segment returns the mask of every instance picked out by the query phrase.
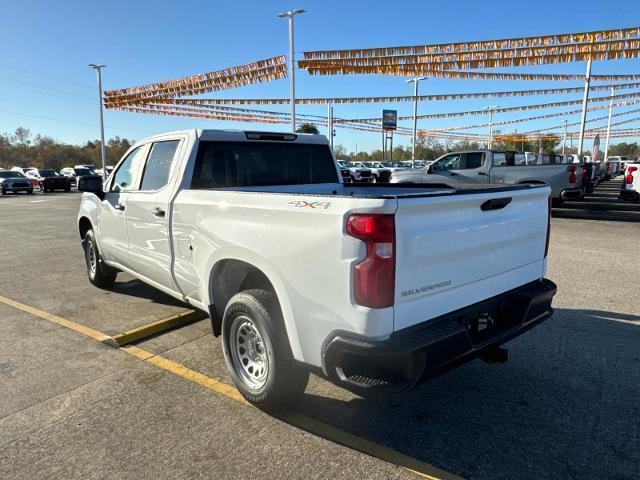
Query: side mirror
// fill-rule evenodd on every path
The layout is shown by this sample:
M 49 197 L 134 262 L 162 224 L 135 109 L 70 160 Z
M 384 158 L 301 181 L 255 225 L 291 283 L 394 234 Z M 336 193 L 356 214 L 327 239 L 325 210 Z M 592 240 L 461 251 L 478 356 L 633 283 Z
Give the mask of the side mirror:
M 100 197 L 102 197 L 104 193 L 103 188 L 103 182 L 102 177 L 98 176 L 85 176 L 83 177 L 79 177 L 78 182 L 78 191 L 87 192 L 93 193 Z

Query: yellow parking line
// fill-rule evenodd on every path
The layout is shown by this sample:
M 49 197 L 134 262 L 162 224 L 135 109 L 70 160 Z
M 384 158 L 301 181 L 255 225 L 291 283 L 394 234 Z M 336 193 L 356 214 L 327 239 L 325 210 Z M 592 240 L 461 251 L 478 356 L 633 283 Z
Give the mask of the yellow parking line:
M 295 412 L 287 412 L 277 415 L 280 419 L 291 425 L 350 448 L 399 466 L 423 478 L 434 480 L 463 480 L 462 478 L 432 465 L 352 434 L 302 414 Z M 236 388 L 213 378 L 191 369 L 182 364 L 131 345 L 117 347 L 122 351 L 151 364 L 223 395 L 231 399 L 247 404 L 248 403 Z M 101 342 L 108 341 L 111 337 L 101 332 L 0 295 L 0 302 L 12 307 L 85 335 Z
M 49 313 L 0 295 L 0 302 L 17 309 L 29 313 L 33 315 L 52 322 L 85 335 L 102 342 L 110 338 L 110 336 L 91 328 L 63 318 Z

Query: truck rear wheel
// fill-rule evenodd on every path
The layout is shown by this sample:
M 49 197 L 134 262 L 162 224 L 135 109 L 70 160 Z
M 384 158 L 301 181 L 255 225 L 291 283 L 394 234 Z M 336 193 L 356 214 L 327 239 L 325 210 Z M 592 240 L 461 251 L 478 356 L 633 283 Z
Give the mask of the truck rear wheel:
M 88 276 L 91 283 L 96 286 L 103 289 L 110 288 L 115 282 L 117 275 L 117 271 L 107 265 L 102 261 L 98 247 L 96 242 L 93 230 L 88 230 L 85 235 L 83 243 L 85 254 L 85 258 Z
M 273 292 L 259 289 L 254 289 L 241 292 L 232 297 L 225 310 L 222 327 L 223 349 L 228 368 L 234 383 L 245 399 L 259 408 L 268 411 L 272 411 L 285 408 L 300 397 L 308 384 L 309 372 L 294 360 L 289 344 L 277 298 Z

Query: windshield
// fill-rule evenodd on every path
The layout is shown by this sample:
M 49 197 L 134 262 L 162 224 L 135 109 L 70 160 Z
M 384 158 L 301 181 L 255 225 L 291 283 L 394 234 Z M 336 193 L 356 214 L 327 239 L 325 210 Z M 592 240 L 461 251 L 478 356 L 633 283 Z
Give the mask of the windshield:
M 355 164 L 349 161 L 342 161 L 341 163 L 343 166 L 348 168 L 355 167 Z
M 15 171 L 0 171 L 0 178 L 24 178 L 24 175 L 19 172 Z
M 87 176 L 94 175 L 94 172 L 86 168 L 76 168 L 75 170 L 75 174 L 78 176 Z
M 45 177 L 59 176 L 59 173 L 52 169 L 40 169 L 39 172 L 40 176 Z

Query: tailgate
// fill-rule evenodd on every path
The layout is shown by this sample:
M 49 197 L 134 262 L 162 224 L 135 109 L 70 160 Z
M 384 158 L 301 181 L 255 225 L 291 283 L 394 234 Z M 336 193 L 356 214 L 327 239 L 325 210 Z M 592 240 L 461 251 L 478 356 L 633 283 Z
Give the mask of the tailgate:
M 396 230 L 396 265 L 394 329 L 398 330 L 478 302 L 540 278 L 544 275 L 549 188 L 545 186 L 521 190 L 458 194 L 438 197 L 398 198 L 398 207 L 395 218 Z M 486 211 L 480 207 L 489 201 L 484 208 L 495 207 Z

